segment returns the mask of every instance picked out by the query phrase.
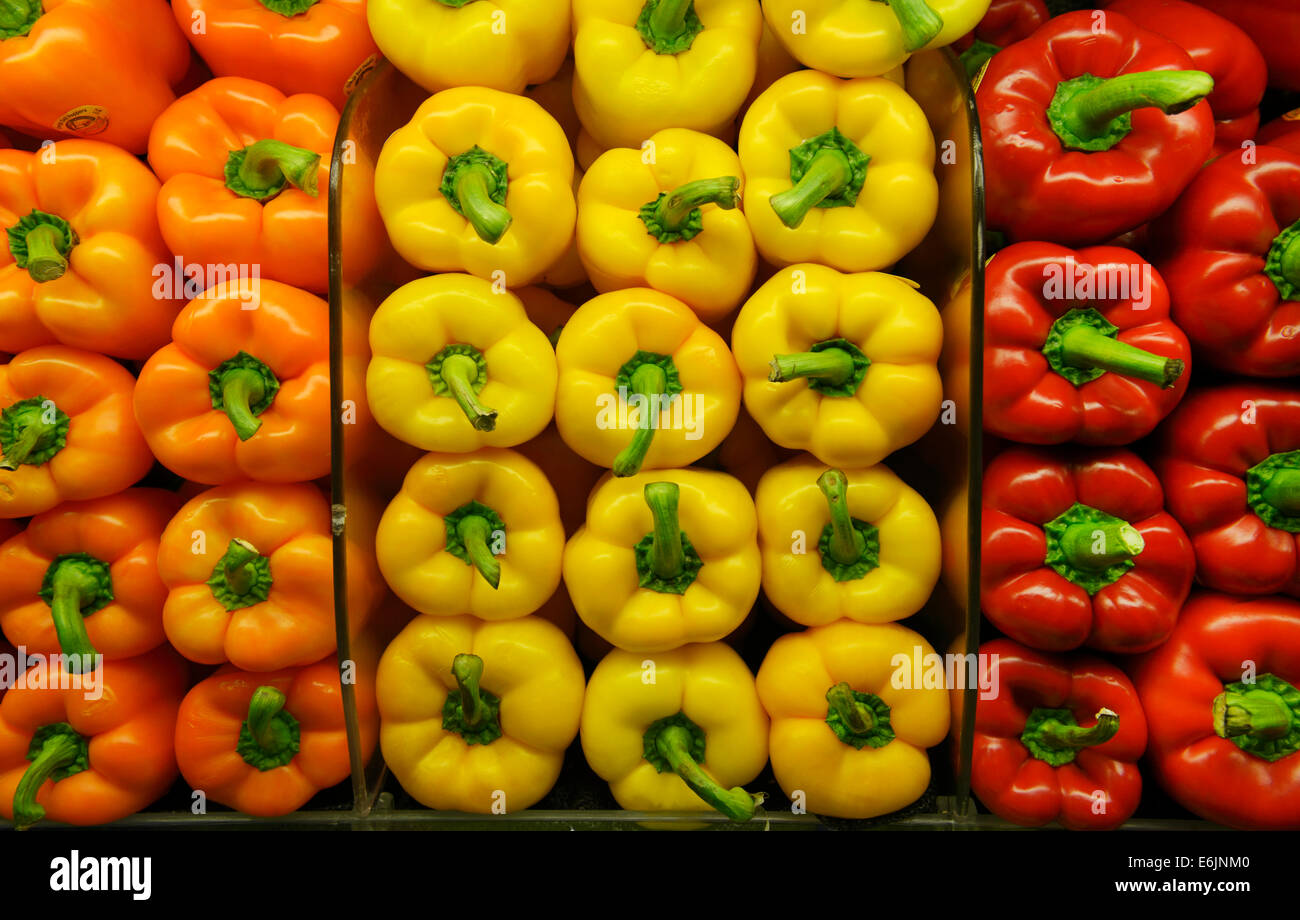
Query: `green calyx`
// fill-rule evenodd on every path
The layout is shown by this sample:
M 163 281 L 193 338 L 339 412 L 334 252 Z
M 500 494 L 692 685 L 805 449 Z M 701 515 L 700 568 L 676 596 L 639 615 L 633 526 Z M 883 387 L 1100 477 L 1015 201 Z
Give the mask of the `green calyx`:
M 620 400 L 627 403 L 629 408 L 638 407 L 638 429 L 629 443 L 614 459 L 612 467 L 615 476 L 623 477 L 634 475 L 639 471 L 652 444 L 660 416 L 668 407 L 670 399 L 682 392 L 680 377 L 671 356 L 638 350 L 620 369 L 615 379 L 615 384 Z
M 1280 299 L 1290 301 L 1300 300 L 1300 219 L 1278 233 L 1267 252 L 1264 273 L 1276 285 Z
M 1047 545 L 1045 564 L 1071 582 L 1083 588 L 1091 595 L 1116 581 L 1135 565 L 1134 558 L 1144 550 L 1144 541 L 1140 533 L 1126 521 L 1095 508 L 1076 502 L 1067 510 L 1043 526 Z
M 1292 533 L 1300 533 L 1300 449 L 1272 454 L 1246 472 L 1247 504 L 1268 526 Z
M 683 595 L 694 581 L 703 565 L 703 561 L 680 526 L 678 513 L 679 485 L 671 482 L 656 482 L 646 484 L 643 493 L 653 519 L 653 530 L 637 543 L 634 550 L 639 586 L 661 593 Z
M 88 739 L 77 732 L 68 722 L 44 724 L 34 734 L 26 758 L 30 763 L 16 787 L 13 800 L 13 818 L 16 830 L 25 830 L 45 818 L 45 809 L 36 802 L 36 796 L 47 779 L 58 782 L 89 768 Z
M 215 599 L 229 612 L 252 606 L 267 600 L 273 583 L 269 567 L 269 559 L 261 555 L 255 547 L 246 541 L 237 538 L 231 540 L 225 553 L 214 567 L 211 577 L 206 583 Z
M 66 446 L 70 420 L 67 415 L 56 407 L 53 401 L 41 396 L 37 396 L 16 402 L 0 411 L 0 470 L 15 470 L 22 465 L 40 466 L 52 459 Z
M 282 192 L 287 184 L 299 189 L 314 197 L 318 195 L 318 171 L 321 158 L 319 154 L 277 140 L 265 139 L 229 153 L 224 169 L 226 187 L 237 195 L 262 201 L 269 200 Z
M 1213 726 L 1216 734 L 1231 741 L 1242 750 L 1269 762 L 1273 762 L 1300 750 L 1300 691 L 1287 681 L 1270 674 L 1258 675 L 1254 683 L 1235 682 L 1224 686 L 1224 691 L 1214 699 L 1212 711 Z
M 480 744 L 489 744 L 502 736 L 499 713 L 500 699 L 480 686 L 484 667 L 482 659 L 472 654 L 457 654 L 453 660 L 451 672 L 457 683 L 458 692 L 449 693 L 443 708 L 442 730 L 460 735 L 467 745 Z
M 263 772 L 287 765 L 299 751 L 300 743 L 299 723 L 285 708 L 286 696 L 273 686 L 265 685 L 257 688 L 250 699 L 247 719 L 242 724 L 235 750 L 247 764 Z
M 212 408 L 225 412 L 241 441 L 246 441 L 258 431 L 262 423 L 258 416 L 272 405 L 280 383 L 268 365 L 243 351 L 211 371 L 209 375 L 210 394 Z
M 1169 116 L 1191 109 L 1214 89 L 1213 79 L 1206 72 L 1167 70 L 1129 73 L 1105 79 L 1088 73 L 1060 82 L 1047 111 L 1049 122 L 1065 149 L 1099 153 L 1112 148 L 1126 137 L 1132 129 L 1131 111 L 1154 106 Z
M 658 54 L 675 55 L 689 50 L 695 38 L 704 28 L 695 10 L 693 0 L 645 0 L 635 25 L 646 47 Z
M 446 551 L 457 558 L 474 567 L 494 589 L 498 588 L 501 575 L 501 566 L 491 546 L 505 535 L 505 524 L 498 514 L 491 508 L 477 501 L 471 501 L 452 511 L 444 518 Z
M 1117 340 L 1118 328 L 1109 322 L 1095 308 L 1070 309 L 1053 323 L 1041 351 L 1052 370 L 1076 386 L 1080 386 L 1098 378 L 1107 372 L 1157 384 L 1164 389 L 1173 388 L 1186 367 L 1183 361 L 1154 354 Z
M 828 397 L 849 397 L 856 393 L 870 365 L 870 360 L 859 348 L 843 338 L 835 338 L 812 344 L 808 352 L 789 354 L 775 355 L 770 363 L 769 382 L 787 382 L 802 378 L 807 379 L 809 387 Z
M 1036 707 L 1030 712 L 1020 739 L 1033 757 L 1055 767 L 1063 766 L 1074 761 L 1079 751 L 1083 748 L 1102 744 L 1112 739 L 1119 730 L 1119 715 L 1113 711 L 1103 707 L 1096 715 L 1097 722 L 1089 728 L 1080 727 L 1073 712 L 1067 708 L 1055 709 Z
M 879 566 L 879 532 L 873 525 L 850 516 L 847 505 L 847 479 L 841 470 L 831 469 L 823 473 L 816 482 L 826 499 L 831 520 L 823 529 L 818 544 L 822 565 L 837 582 L 860 579 Z
M 980 71 L 991 58 L 1002 49 L 998 46 L 976 38 L 970 47 L 960 54 L 959 59 L 969 81 L 973 81 Z
M 7 229 L 10 251 L 18 268 L 25 269 L 36 283 L 45 283 L 62 277 L 67 270 L 70 253 L 79 243 L 79 236 L 67 221 L 46 212 L 34 210 Z
M 480 238 L 490 244 L 496 244 L 505 234 L 512 222 L 512 218 L 505 205 L 508 188 L 508 163 L 475 145 L 470 150 L 450 158 L 445 168 L 439 190 L 452 209 L 469 221 Z
M 866 168 L 871 158 L 834 126 L 829 131 L 804 141 L 789 151 L 791 188 L 770 197 L 770 205 L 784 225 L 792 229 L 799 226 L 811 208 L 853 207 L 865 181 Z
M 923 0 L 875 0 L 889 4 L 898 21 L 902 33 L 904 50 L 910 53 L 917 51 L 933 40 L 943 28 L 943 21 L 940 15 Z
M 684 184 L 667 193 L 660 193 L 658 197 L 640 208 L 639 215 L 649 234 L 661 243 L 673 243 L 691 240 L 702 231 L 702 205 L 714 204 L 725 210 L 735 209 L 739 203 L 739 177 L 730 176 L 695 180 Z
M 480 431 L 491 431 L 495 428 L 498 412 L 480 403 L 477 397 L 487 382 L 488 369 L 485 357 L 477 348 L 466 344 L 450 344 L 434 356 L 426 366 L 432 388 L 437 395 L 454 398 L 473 428 Z
M 436 0 L 440 3 L 445 6 L 458 9 L 463 7 L 477 0 Z
M 62 653 L 69 657 L 69 661 L 83 666 L 93 661 L 96 651 L 89 639 L 85 625 L 85 618 L 109 604 L 114 598 L 110 568 L 108 564 L 85 553 L 57 555 L 46 570 L 38 595 L 49 606 Z
M 853 690 L 847 682 L 840 682 L 827 690 L 828 711 L 825 721 L 840 741 L 859 750 L 865 747 L 880 748 L 890 743 L 896 736 L 890 722 L 890 706 L 876 694 Z
M 764 798 L 763 794 L 750 794 L 741 787 L 724 788 L 709 776 L 701 767 L 706 755 L 706 738 L 699 726 L 681 711 L 674 715 L 656 720 L 646 730 L 643 736 L 643 756 L 659 773 L 674 772 L 705 802 L 734 821 L 743 822 L 751 819 Z
M 319 0 L 258 0 L 261 5 L 271 11 L 287 17 L 291 17 L 305 12 L 316 4 Z
M 0 40 L 26 36 L 44 12 L 41 0 L 0 0 Z

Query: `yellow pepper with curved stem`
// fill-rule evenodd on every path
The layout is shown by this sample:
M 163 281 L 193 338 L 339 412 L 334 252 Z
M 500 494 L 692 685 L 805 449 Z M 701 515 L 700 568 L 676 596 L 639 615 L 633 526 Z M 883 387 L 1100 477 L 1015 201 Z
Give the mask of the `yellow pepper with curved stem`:
M 514 451 L 486 448 L 469 455 L 429 453 L 415 463 L 382 516 L 375 537 L 375 550 L 381 572 L 396 595 L 419 612 L 441 617 L 470 614 L 488 621 L 523 617 L 544 605 L 560 584 L 564 536 L 556 494 L 537 465 Z
M 763 798 L 741 788 L 757 776 L 767 762 L 769 721 L 760 704 L 751 672 L 737 653 L 721 642 L 688 646 L 649 658 L 615 648 L 599 663 L 591 677 L 581 719 L 581 742 L 586 759 L 596 774 L 608 782 L 615 798 L 624 809 L 643 811 L 701 811 L 708 805 L 737 822 L 751 819 Z
M 743 622 L 757 598 L 761 579 L 754 504 L 743 484 L 725 473 L 687 469 L 643 473 L 623 480 L 607 474 L 590 493 L 586 524 L 567 542 L 563 562 L 564 581 L 579 617 L 597 634 L 619 648 L 640 653 L 665 651 L 693 642 L 711 642 L 727 636 Z
M 743 206 L 761 256 L 778 267 L 805 261 L 822 263 L 844 271 L 869 271 L 887 267 L 917 246 L 929 231 L 938 210 L 938 186 L 934 175 L 935 141 L 922 109 L 900 86 L 884 76 L 844 81 L 816 71 L 800 71 L 780 78 L 752 104 L 741 125 L 738 150 L 746 179 Z
M 806 626 L 818 626 L 843 618 L 871 624 L 898 620 L 917 612 L 928 600 L 939 576 L 941 559 L 939 524 L 923 498 L 883 465 L 846 470 L 832 469 L 804 454 L 769 470 L 760 480 L 756 497 L 764 590 L 771 603 L 792 620 Z
M 735 116 L 754 81 L 763 15 L 755 0 L 573 0 L 575 69 L 574 102 L 583 125 L 597 143 L 606 148 L 634 147 L 659 130 L 672 127 L 688 128 L 715 134 L 724 131 Z
M 943 396 L 937 365 L 944 333 L 937 309 L 906 280 L 883 273 L 842 274 L 822 265 L 801 264 L 779 271 L 749 299 L 737 317 L 732 334 L 733 351 L 744 378 L 745 407 L 777 445 L 808 451 L 826 464 L 839 467 L 868 467 L 922 436 L 937 419 Z
M 516 812 L 534 805 L 549 792 L 559 776 L 565 752 L 578 733 L 585 691 L 583 668 L 566 635 L 553 624 L 534 616 L 503 622 L 484 622 L 470 616 L 443 618 L 417 616 L 390 642 L 379 663 L 375 689 L 380 717 L 380 741 L 384 759 L 405 790 L 430 808 L 483 814 Z
M 369 333 L 371 356 L 366 375 L 367 401 L 375 421 L 393 436 L 422 449 L 467 453 L 484 446 L 510 447 L 532 438 L 545 428 L 553 414 L 557 372 L 553 350 L 545 333 L 531 322 L 519 297 L 471 275 L 441 274 L 412 281 L 391 294 L 372 315 Z
M 555 347 L 559 372 L 555 417 L 561 437 L 578 455 L 623 477 L 643 470 L 684 467 L 704 456 L 727 435 L 735 421 L 740 401 L 740 376 L 724 340 L 679 300 L 650 289 L 635 288 L 599 295 L 577 309 L 566 323 Z
M 408 123 L 394 132 L 383 145 L 375 170 L 375 200 L 394 248 L 408 263 L 432 272 L 466 272 L 514 287 L 532 283 L 560 258 L 572 239 L 576 210 L 573 192 L 573 156 L 561 125 L 537 103 L 525 97 L 473 85 L 445 90 L 425 100 Z
M 578 193 L 577 249 L 593 286 L 600 292 L 647 286 L 683 300 L 705 321 L 720 318 L 738 307 L 750 289 L 758 262 L 746 216 L 740 211 L 741 165 L 734 151 L 717 138 L 685 129 L 666 129 L 655 134 L 642 149 L 618 148 L 605 152 L 591 166 Z

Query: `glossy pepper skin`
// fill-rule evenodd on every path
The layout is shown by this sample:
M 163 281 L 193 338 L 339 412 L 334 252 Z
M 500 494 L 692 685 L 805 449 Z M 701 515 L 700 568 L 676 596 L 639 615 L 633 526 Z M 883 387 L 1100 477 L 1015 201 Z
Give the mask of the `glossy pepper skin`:
M 87 500 L 111 495 L 139 481 L 153 465 L 153 457 L 131 411 L 135 380 L 125 368 L 107 357 L 62 346 L 45 346 L 27 350 L 0 366 L 0 518 L 19 518 L 47 511 L 64 501 Z
M 806 450 L 830 466 L 869 467 L 924 434 L 938 417 L 943 392 L 937 366 L 944 331 L 935 306 L 904 279 L 881 273 L 842 274 L 822 265 L 799 264 L 775 273 L 742 307 L 732 331 L 732 348 L 743 377 L 745 406 L 771 440 L 784 447 Z
M 256 282 L 228 281 L 211 288 L 184 308 L 173 326 L 173 342 L 155 353 L 141 370 L 134 396 L 135 415 L 154 455 L 173 472 L 192 481 L 213 485 L 246 478 L 269 483 L 306 481 L 327 475 L 330 465 L 330 403 L 328 357 L 328 311 L 325 302 L 306 292 L 270 280 Z
M 620 807 L 638 811 L 707 811 L 710 806 L 735 821 L 749 821 L 763 797 L 749 793 L 741 787 L 754 779 L 767 763 L 769 720 L 761 705 L 751 672 L 737 653 L 723 643 L 694 644 L 658 654 L 648 663 L 642 654 L 615 649 L 601 660 L 591 677 L 581 719 L 581 742 L 589 766 L 606 782 Z
M 557 374 L 555 355 L 546 333 L 531 322 L 520 299 L 513 292 L 495 289 L 491 282 L 468 275 L 444 273 L 405 284 L 386 299 L 371 317 L 369 335 L 371 356 L 366 375 L 367 401 L 377 422 L 392 435 L 421 449 L 465 453 L 483 447 L 512 447 L 537 435 L 549 422 L 554 409 Z
M 1212 589 L 1239 594 L 1269 594 L 1281 592 L 1300 596 L 1300 485 L 1300 390 L 1252 383 L 1207 388 L 1194 394 L 1165 425 L 1156 467 L 1166 491 L 1169 510 L 1189 533 L 1196 554 L 1198 582 Z
M 1050 243 L 1018 243 L 1000 251 L 986 267 L 983 418 L 986 432 L 1024 443 L 1051 444 L 1072 440 L 1086 444 L 1122 446 L 1150 433 L 1183 397 L 1189 380 L 1190 347 L 1182 331 L 1169 319 L 1170 297 L 1161 275 L 1132 251 L 1116 247 L 1094 247 L 1073 251 Z
M 1105 12 L 1103 30 L 1094 29 L 1093 11 L 1081 10 L 1056 17 L 1029 37 L 1008 47 L 991 59 L 975 95 L 982 129 L 989 226 L 1005 233 L 1012 241 L 1047 240 L 1074 246 L 1100 243 L 1138 226 L 1166 210 L 1207 159 L 1215 136 L 1210 107 L 1199 103 L 1213 88 L 1213 79 L 1194 69 L 1187 54 L 1169 40 L 1142 29 L 1119 13 Z
M 1281 597 L 1248 598 L 1212 593 L 1198 593 L 1186 606 L 1168 642 L 1139 659 L 1132 678 L 1150 722 L 1150 767 L 1159 784 L 1181 805 L 1205 819 L 1242 830 L 1300 830 L 1300 721 L 1300 603 Z
M 996 687 L 992 695 L 977 702 L 971 788 L 980 802 L 1004 820 L 1033 828 L 1055 821 L 1070 830 L 1104 830 L 1119 827 L 1135 812 L 1141 798 L 1142 780 L 1137 764 L 1148 743 L 1148 722 L 1132 683 L 1119 668 L 1098 658 L 1084 655 L 1063 656 L 1034 651 L 1006 639 L 997 639 L 980 646 L 981 686 Z
M 78 825 L 104 824 L 133 814 L 159 798 L 175 780 L 177 769 L 173 740 L 178 707 L 188 682 L 187 666 L 173 651 L 164 647 L 131 659 L 105 662 L 93 675 L 94 686 L 65 671 L 61 659 L 50 661 L 43 687 L 22 686 L 9 689 L 0 702 L 0 813 L 22 830 L 44 819 Z
M 123 358 L 143 359 L 165 343 L 180 304 L 170 288 L 159 289 L 157 266 L 170 264 L 171 258 L 160 234 L 155 204 L 160 184 L 147 167 L 122 150 L 100 141 L 64 140 L 31 152 L 0 150 L 0 224 L 8 233 L 0 242 L 0 351 L 16 353 L 32 347 L 58 343 Z
M 550 598 L 560 583 L 564 536 L 556 494 L 537 465 L 514 451 L 486 448 L 469 455 L 429 453 L 416 462 L 382 516 L 374 540 L 380 568 L 390 587 L 405 603 L 425 614 L 442 617 L 470 614 L 485 620 L 513 619 L 532 613 Z
M 585 692 L 583 668 L 567 637 L 555 625 L 533 616 L 505 622 L 484 622 L 470 616 L 448 618 L 419 615 L 387 647 L 380 662 L 376 684 L 380 721 L 380 741 L 385 761 L 408 793 L 430 808 L 475 813 L 513 813 L 537 804 L 550 790 L 559 776 L 565 751 L 577 736 Z
M 1196 566 L 1191 543 L 1182 528 L 1164 509 L 1164 495 L 1155 473 L 1133 453 L 1118 449 L 1054 451 L 1040 448 L 1014 447 L 998 455 L 987 467 L 983 481 L 981 572 L 983 613 L 1007 636 L 1033 648 L 1061 652 L 1083 644 L 1112 653 L 1136 653 L 1155 647 L 1167 637 L 1191 588 Z
M 1156 263 L 1169 285 L 1175 319 L 1207 362 L 1231 372 L 1255 376 L 1278 377 L 1300 374 L 1300 152 L 1259 145 L 1247 154 L 1221 156 L 1202 171 L 1166 215 L 1153 225 Z
M 1300 63 L 1295 54 L 1296 43 L 1300 38 L 1300 10 L 1288 0 L 1192 0 L 1198 5 L 1213 11 L 1245 31 L 1255 43 L 1267 62 L 1270 86 L 1292 91 L 1300 91 Z
M 174 17 L 195 49 L 216 75 L 242 77 L 269 84 L 286 94 L 309 93 L 326 97 L 340 111 L 365 65 L 378 51 L 366 23 L 366 0 L 171 0 Z
M 938 191 L 934 175 L 935 141 L 923 111 L 900 86 L 885 77 L 845 81 L 815 71 L 798 71 L 778 80 L 752 104 L 742 123 L 738 147 L 745 178 L 743 206 L 761 256 L 775 266 L 814 261 L 844 271 L 870 271 L 890 266 L 924 239 L 937 214 Z
M 169 250 L 189 265 L 256 265 L 260 276 L 323 294 L 328 290 L 327 195 L 331 154 L 339 112 L 323 97 L 303 94 L 287 97 L 270 85 L 237 77 L 215 78 L 175 102 L 161 114 L 150 135 L 149 162 L 163 184 L 157 203 L 158 219 Z
M 547 272 L 571 244 L 576 213 L 573 189 L 573 156 L 561 125 L 532 99 L 481 87 L 460 87 L 439 92 L 422 104 L 409 123 L 393 133 L 383 146 L 375 171 L 375 199 L 393 246 L 412 265 L 433 272 L 466 272 L 513 288 L 530 284 Z
M 0 123 L 37 137 L 76 135 L 90 137 L 137 154 L 144 153 L 151 123 L 174 98 L 172 88 L 184 78 L 190 62 L 189 47 L 164 7 L 152 0 L 9 0 L 0 13 Z
M 842 620 L 778 638 L 766 655 L 757 675 L 757 690 L 764 709 L 771 718 L 770 747 L 773 771 L 783 791 L 792 799 L 802 790 L 808 812 L 842 818 L 869 818 L 899 810 L 918 799 L 929 785 L 931 773 L 927 750 L 946 738 L 950 720 L 948 692 L 943 686 L 912 686 L 897 679 L 899 673 L 920 673 L 933 649 L 920 634 L 897 624 L 868 625 Z
M 208 489 L 188 501 L 167 524 L 158 549 L 158 572 L 166 588 L 162 621 L 169 641 L 185 658 L 204 664 L 230 663 L 244 671 L 269 671 L 312 664 L 336 648 L 328 503 L 315 485 L 245 482 Z

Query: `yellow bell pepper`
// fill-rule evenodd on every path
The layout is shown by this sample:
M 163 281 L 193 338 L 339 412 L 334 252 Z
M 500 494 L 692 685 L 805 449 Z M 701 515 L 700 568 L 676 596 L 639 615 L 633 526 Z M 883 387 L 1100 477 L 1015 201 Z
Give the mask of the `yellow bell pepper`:
M 758 596 L 761 579 L 756 517 L 752 498 L 739 480 L 720 472 L 688 469 L 643 473 L 625 480 L 606 475 L 591 492 L 586 523 L 569 541 L 564 553 L 563 577 L 578 615 L 592 630 L 616 647 L 639 653 L 660 652 L 694 642 L 711 642 L 727 636 L 743 622 Z
M 384 759 L 406 792 L 433 809 L 488 814 L 516 812 L 534 805 L 550 791 L 559 775 L 566 750 L 578 733 L 585 691 L 583 668 L 567 637 L 553 624 L 534 616 L 488 624 L 469 616 L 446 618 L 416 616 L 388 645 L 378 667 L 376 694 L 380 717 L 380 741 Z
M 906 280 L 882 273 L 841 274 L 821 265 L 801 264 L 779 271 L 750 298 L 738 314 L 732 333 L 733 352 L 744 379 L 744 404 L 763 430 L 778 445 L 810 452 L 825 464 L 843 468 L 873 466 L 897 449 L 915 441 L 931 427 L 940 412 L 942 388 L 937 366 L 944 331 L 936 307 Z
M 510 447 L 534 437 L 546 427 L 553 412 L 558 368 L 546 333 L 530 322 L 521 299 L 507 290 L 496 290 L 490 282 L 464 274 L 443 274 L 418 279 L 399 288 L 382 303 L 371 318 L 369 338 L 372 355 L 366 373 L 367 400 L 374 419 L 390 434 L 421 449 L 468 453 L 483 446 Z
M 929 643 L 919 634 L 898 624 L 869 625 L 842 621 L 782 636 L 772 645 L 757 674 L 757 692 L 771 720 L 770 751 L 775 779 L 789 798 L 801 792 L 807 812 L 849 819 L 870 818 L 902 809 L 924 794 L 932 775 L 927 750 L 945 739 L 949 726 L 948 690 L 915 679 L 937 660 Z
M 934 513 L 921 496 L 883 465 L 847 470 L 830 469 L 809 455 L 801 455 L 768 471 L 760 480 L 756 496 L 764 590 L 769 601 L 787 617 L 805 626 L 819 626 L 844 617 L 864 623 L 882 623 L 901 619 L 919 611 L 929 598 L 941 571 L 940 529 Z
M 748 793 L 741 787 L 755 778 L 767 763 L 769 722 L 759 702 L 751 672 L 736 652 L 721 643 L 688 646 L 650 658 L 616 649 L 607 655 L 592 674 L 581 718 L 581 742 L 586 759 L 596 774 L 609 783 L 611 791 L 622 808 L 639 811 L 701 811 L 703 802 L 738 822 L 751 819 L 763 796 Z
M 562 438 L 578 455 L 623 477 L 645 469 L 683 468 L 711 451 L 729 433 L 739 411 L 741 379 L 725 341 L 679 300 L 650 289 L 635 288 L 599 295 L 577 309 L 566 323 L 555 348 L 559 374 L 554 417 Z
M 735 311 L 750 289 L 758 261 L 747 221 L 740 208 L 741 165 L 736 153 L 720 140 L 685 128 L 658 131 L 641 149 L 618 148 L 603 153 L 588 170 L 578 194 L 579 210 L 576 233 L 579 253 L 593 286 L 602 293 L 632 287 L 649 287 L 683 300 L 706 322 Z
M 383 576 L 396 595 L 417 611 L 441 617 L 469 614 L 491 621 L 522 617 L 539 609 L 552 595 L 560 583 L 564 536 L 556 494 L 538 466 L 515 451 L 486 448 L 469 455 L 429 453 L 416 462 L 382 516 L 375 537 L 375 550 Z
M 715 134 L 725 130 L 741 106 L 755 78 L 762 21 L 760 6 L 752 0 L 573 0 L 575 73 L 574 101 L 583 126 L 603 148 L 636 147 L 659 130 L 672 127 L 688 128 Z
M 572 240 L 576 209 L 573 193 L 573 156 L 562 128 L 539 104 L 525 97 L 482 87 L 460 87 L 439 92 L 424 102 L 408 123 L 391 134 L 383 146 L 375 170 L 375 200 L 393 246 L 408 263 L 431 272 L 466 272 L 513 288 L 534 282 L 559 259 Z
M 761 256 L 778 267 L 805 261 L 822 263 L 844 271 L 870 271 L 890 266 L 922 241 L 937 216 L 938 186 L 933 172 L 936 144 L 922 109 L 892 80 L 882 77 L 844 81 L 815 71 L 799 71 L 779 79 L 752 104 L 741 125 L 738 150 L 746 179 L 743 206 Z

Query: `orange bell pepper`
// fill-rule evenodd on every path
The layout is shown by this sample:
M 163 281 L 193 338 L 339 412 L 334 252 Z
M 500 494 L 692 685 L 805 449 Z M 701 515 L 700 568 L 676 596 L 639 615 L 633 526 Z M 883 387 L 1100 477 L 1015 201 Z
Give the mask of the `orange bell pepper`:
M 159 183 L 146 166 L 124 151 L 99 141 L 59 141 L 32 153 L 15 150 L 0 150 L 0 226 L 7 228 L 7 240 L 0 237 L 0 350 L 15 353 L 35 346 L 58 343 L 124 358 L 143 359 L 165 343 L 180 305 L 169 290 L 157 290 L 158 267 L 172 260 L 159 231 L 156 207 Z
M 268 671 L 311 664 L 336 649 L 332 586 L 332 566 L 329 504 L 314 484 L 241 483 L 208 490 L 187 502 L 162 532 L 157 568 L 167 591 L 161 619 L 170 643 L 187 659 L 208 665 L 229 661 L 244 671 Z
M 270 482 L 301 482 L 323 477 L 330 472 L 330 430 L 329 321 L 327 304 L 315 296 L 278 282 L 262 280 L 250 286 L 238 281 L 223 282 L 187 304 L 173 326 L 173 342 L 155 353 L 141 370 L 134 397 L 134 412 L 150 448 L 159 461 L 181 477 L 205 484 L 220 484 L 242 479 Z
M 270 85 L 235 76 L 211 80 L 166 108 L 155 124 L 149 139 L 149 161 L 163 185 L 157 199 L 158 220 L 168 248 L 188 266 L 256 267 L 259 276 L 321 293 L 328 292 L 327 192 L 332 148 L 339 121 L 338 111 L 323 97 L 306 94 L 287 97 Z
M 0 367 L 0 518 L 24 517 L 47 511 L 64 501 L 93 499 L 113 494 L 139 481 L 151 468 L 154 460 L 132 414 L 131 404 L 135 380 L 127 370 L 108 357 L 61 346 L 48 346 L 27 350 Z

